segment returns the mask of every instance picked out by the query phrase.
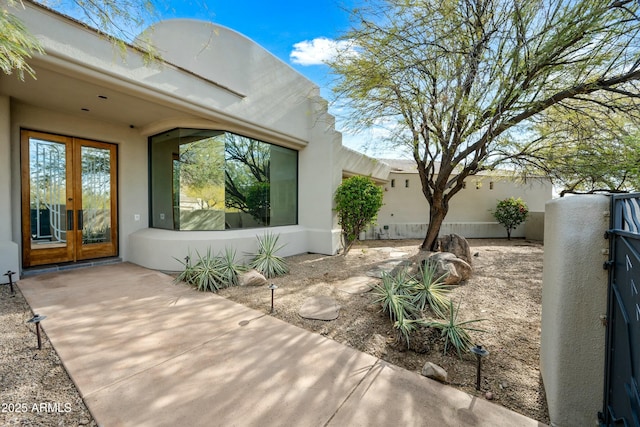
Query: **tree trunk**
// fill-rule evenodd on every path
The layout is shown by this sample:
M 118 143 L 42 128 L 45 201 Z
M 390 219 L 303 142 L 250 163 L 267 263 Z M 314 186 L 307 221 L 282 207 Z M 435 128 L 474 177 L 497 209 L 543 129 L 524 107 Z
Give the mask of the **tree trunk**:
M 430 217 L 426 236 L 421 247 L 422 250 L 437 251 L 438 238 L 441 226 L 448 210 L 442 206 L 437 206 L 435 203 L 430 206 Z

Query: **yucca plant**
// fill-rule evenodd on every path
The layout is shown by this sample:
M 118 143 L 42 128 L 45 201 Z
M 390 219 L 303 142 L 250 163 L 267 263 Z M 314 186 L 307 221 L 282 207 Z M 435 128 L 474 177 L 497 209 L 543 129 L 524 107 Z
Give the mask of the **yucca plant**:
M 425 320 L 421 318 L 417 319 L 403 318 L 395 321 L 394 326 L 397 332 L 397 339 L 405 344 L 406 344 L 408 350 L 410 347 L 410 337 L 417 328 L 417 327 L 421 325 L 425 325 Z
M 284 245 L 278 246 L 279 235 L 275 235 L 267 232 L 265 235 L 261 237 L 257 236 L 258 244 L 258 248 L 257 253 L 253 254 L 253 260 L 250 264 L 250 267 L 255 269 L 263 274 L 266 278 L 270 278 L 287 274 L 289 269 L 284 258 L 281 257 L 275 254 L 282 249 Z
M 445 285 L 446 274 L 436 277 L 437 266 L 428 260 L 425 264 L 420 266 L 419 273 L 415 285 L 412 289 L 414 304 L 422 311 L 428 305 L 437 316 L 445 318 L 448 307 L 450 302 L 447 296 L 450 292 L 451 286 Z
M 453 307 L 453 303 L 449 300 L 449 305 L 448 316 L 442 321 L 429 321 L 425 323 L 428 326 L 441 330 L 441 336 L 445 338 L 444 354 L 446 354 L 450 344 L 455 348 L 460 358 L 462 358 L 462 352 L 468 352 L 473 343 L 469 335 L 469 331 L 482 332 L 486 332 L 483 330 L 467 326 L 487 319 L 478 319 L 463 321 L 457 321 L 460 304 L 459 302 L 457 309 Z
M 236 251 L 227 247 L 222 255 L 218 256 L 220 273 L 223 278 L 223 283 L 225 287 L 236 286 L 239 284 L 239 275 L 245 270 L 244 266 L 236 262 Z
M 374 302 L 381 304 L 384 312 L 389 314 L 391 320 L 394 322 L 412 318 L 416 311 L 412 301 L 412 297 L 409 292 L 410 286 L 407 275 L 403 274 L 396 276 L 383 272 L 381 283 L 375 285 L 373 293 L 376 298 Z
M 191 282 L 199 291 L 209 291 L 216 292 L 223 287 L 225 283 L 222 271 L 220 258 L 212 256 L 210 247 L 207 250 L 206 256 L 202 256 L 196 251 L 199 258 L 198 262 L 193 267 L 193 273 Z

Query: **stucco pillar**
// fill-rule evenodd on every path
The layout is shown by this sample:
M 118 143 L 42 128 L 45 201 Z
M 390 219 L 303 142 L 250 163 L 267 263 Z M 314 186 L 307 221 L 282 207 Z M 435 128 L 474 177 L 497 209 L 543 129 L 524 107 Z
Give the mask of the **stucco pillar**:
M 546 205 L 544 240 L 544 259 L 542 309 L 541 354 L 541 371 L 546 393 L 551 423 L 554 427 L 579 427 L 596 425 L 597 414 L 602 408 L 604 376 L 605 342 L 605 327 L 601 317 L 607 313 L 607 273 L 602 266 L 608 258 L 608 241 L 603 236 L 609 225 L 609 196 L 600 195 L 566 197 L 550 201 Z
M 17 244 L 11 240 L 12 236 L 12 218 L 11 214 L 13 203 L 19 203 L 19 200 L 16 201 L 12 200 L 11 185 L 12 166 L 11 161 L 11 131 L 10 98 L 7 96 L 0 96 L 0 279 L 0 283 L 4 283 L 8 280 L 6 276 L 1 276 L 9 270 L 19 273 L 19 249 Z M 14 166 L 19 168 L 19 164 Z M 16 280 L 17 276 L 13 278 Z

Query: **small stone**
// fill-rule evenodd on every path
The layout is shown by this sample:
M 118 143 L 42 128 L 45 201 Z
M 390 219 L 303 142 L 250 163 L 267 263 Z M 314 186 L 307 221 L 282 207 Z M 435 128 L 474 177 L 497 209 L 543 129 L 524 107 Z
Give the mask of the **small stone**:
M 88 425 L 91 421 L 89 419 L 83 418 L 78 421 L 79 426 L 80 425 Z
M 488 400 L 493 400 L 494 398 L 494 396 L 492 392 L 489 391 L 485 393 L 485 398 Z
M 422 370 L 422 375 L 429 378 L 434 379 L 441 382 L 446 382 L 448 375 L 446 371 L 441 367 L 431 362 L 426 362 Z

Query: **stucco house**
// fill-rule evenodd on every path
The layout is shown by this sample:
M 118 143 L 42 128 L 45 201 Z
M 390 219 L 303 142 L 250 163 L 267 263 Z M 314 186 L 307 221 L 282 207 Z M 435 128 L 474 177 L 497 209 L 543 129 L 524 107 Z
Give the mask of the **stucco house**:
M 25 1 L 25 9 L 15 8 L 16 15 L 41 42 L 46 55 L 35 55 L 30 62 L 38 78 L 0 75 L 0 229 L 0 269 L 16 271 L 37 266 L 113 257 L 155 269 L 177 269 L 180 265 L 174 258 L 182 258 L 191 250 L 235 248 L 239 255 L 256 250 L 256 238 L 267 228 L 280 236 L 284 255 L 306 252 L 336 254 L 340 233 L 331 210 L 333 193 L 343 177 L 338 158 L 342 141 L 317 86 L 243 35 L 211 23 L 182 19 L 160 22 L 151 29 L 150 37 L 163 60 L 148 63 L 140 52 L 130 47 L 123 54 L 92 29 L 44 7 Z
M 256 250 L 256 237 L 269 231 L 280 236 L 284 256 L 306 252 L 336 254 L 340 247 L 340 232 L 333 209 L 333 196 L 343 177 L 357 174 L 370 176 L 385 189 L 385 204 L 377 222 L 387 228 L 371 229 L 369 238 L 416 237 L 428 217 L 415 172 L 394 162 L 376 160 L 343 147 L 340 135 L 317 86 L 245 36 L 212 23 L 179 19 L 156 23 L 148 32 L 162 59 L 148 63 L 142 53 L 130 46 L 122 54 L 96 31 L 45 7 L 28 1 L 14 12 L 40 41 L 46 53 L 30 59 L 37 78 L 0 74 L 0 271 L 13 271 L 103 260 L 126 260 L 153 269 L 178 270 L 179 261 L 191 251 L 220 250 L 232 246 L 240 256 Z M 473 198 L 458 197 L 448 219 L 452 230 L 471 237 L 498 237 L 487 227 L 476 224 L 491 221 L 487 211 L 501 195 L 524 195 L 503 187 L 498 179 L 466 190 Z M 532 209 L 542 211 L 544 201 L 550 198 L 550 186 L 530 198 L 524 196 Z M 480 193 L 492 191 L 482 207 Z M 475 223 L 470 229 L 453 225 Z

